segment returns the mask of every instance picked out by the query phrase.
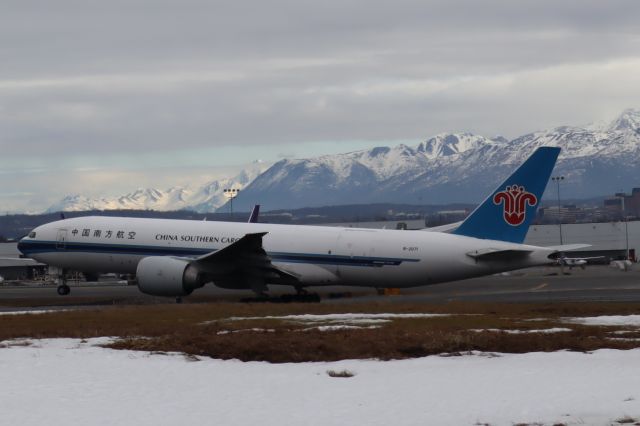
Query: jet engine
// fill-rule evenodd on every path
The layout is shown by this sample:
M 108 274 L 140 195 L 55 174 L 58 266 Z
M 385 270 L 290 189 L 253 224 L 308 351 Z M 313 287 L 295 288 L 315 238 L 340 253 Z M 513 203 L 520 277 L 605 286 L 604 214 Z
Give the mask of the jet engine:
M 202 287 L 206 282 L 204 275 L 199 271 L 197 267 L 188 261 L 169 257 L 158 256 L 144 258 L 138 263 L 136 275 L 137 277 L 139 290 L 144 293 L 156 296 L 160 296 L 177 297 L 189 295 L 196 289 Z

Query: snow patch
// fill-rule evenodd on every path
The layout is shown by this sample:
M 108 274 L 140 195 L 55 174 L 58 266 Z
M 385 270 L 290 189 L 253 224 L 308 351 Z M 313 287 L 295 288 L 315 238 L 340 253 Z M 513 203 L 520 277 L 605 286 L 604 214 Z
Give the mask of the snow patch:
M 222 330 L 217 332 L 216 334 L 219 335 L 247 332 L 266 332 L 268 333 L 277 331 L 274 329 L 254 328 L 249 328 L 251 329 L 231 330 Z
M 66 309 L 50 309 L 46 310 L 31 310 L 9 311 L 2 311 L 0 312 L 0 316 L 9 315 L 24 315 L 28 314 L 33 315 L 51 313 L 55 313 L 69 311 Z
M 305 328 L 298 331 L 309 331 L 313 330 L 326 331 L 349 330 L 375 329 L 380 328 L 380 326 L 370 325 L 372 326 L 367 326 L 345 325 L 326 325 L 322 326 L 311 327 Z
M 563 318 L 563 322 L 587 325 L 602 326 L 636 326 L 640 327 L 640 315 L 614 315 L 612 316 L 582 317 Z
M 448 357 L 433 356 L 416 359 L 391 361 L 351 360 L 332 362 L 271 364 L 264 362 L 225 361 L 205 358 L 192 362 L 180 354 L 155 355 L 151 353 L 109 349 L 95 346 L 109 342 L 111 338 L 82 340 L 74 339 L 33 340 L 39 346 L 17 346 L 0 349 L 0 379 L 2 383 L 3 423 L 26 425 L 58 424 L 63 425 L 88 425 L 134 424 L 142 426 L 163 424 L 288 425 L 326 426 L 346 424 L 389 425 L 467 425 L 487 423 L 496 426 L 524 423 L 604 425 L 626 416 L 639 417 L 638 376 L 632 373 L 640 368 L 640 350 L 598 350 L 588 354 L 573 352 L 483 355 L 477 354 Z M 327 371 L 358 373 L 347 380 L 339 380 L 328 375 Z
M 323 322 L 332 321 L 348 321 L 371 320 L 411 319 L 416 318 L 423 318 L 446 317 L 451 315 L 449 314 L 437 314 L 417 313 L 403 314 L 385 313 L 371 314 L 347 313 L 345 314 L 309 314 L 297 315 L 275 316 L 253 317 L 231 317 L 228 319 L 233 321 L 242 320 L 271 319 L 302 321 L 319 321 Z
M 571 332 L 573 329 L 565 328 L 551 328 L 547 329 L 534 329 L 528 330 L 506 329 L 472 329 L 469 331 L 478 332 L 501 332 L 509 334 L 528 334 L 537 333 L 548 334 L 564 332 Z
M 303 329 L 308 330 L 317 329 L 321 331 L 326 331 L 348 329 L 358 329 L 377 328 L 382 324 L 388 323 L 395 319 L 431 318 L 436 317 L 450 316 L 450 314 L 394 314 L 390 313 L 370 314 L 364 314 L 349 313 L 345 314 L 320 314 L 322 315 L 313 314 L 254 317 L 231 317 L 226 320 L 231 321 L 254 320 L 282 320 L 290 323 L 307 325 L 313 323 L 313 327 Z M 200 324 L 206 325 L 216 321 L 207 321 Z

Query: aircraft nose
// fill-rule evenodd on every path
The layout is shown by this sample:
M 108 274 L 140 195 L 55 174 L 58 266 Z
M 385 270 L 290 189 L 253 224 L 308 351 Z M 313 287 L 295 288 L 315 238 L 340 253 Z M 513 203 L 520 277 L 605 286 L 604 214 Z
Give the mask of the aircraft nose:
M 23 256 L 27 254 L 25 252 L 26 244 L 24 241 L 26 239 L 23 237 L 24 238 L 20 239 L 17 245 L 17 248 Z
M 30 245 L 28 240 L 31 239 L 33 232 L 30 233 L 30 234 L 23 237 L 18 241 L 17 248 L 20 253 L 21 253 L 20 257 L 30 257 L 29 251 Z

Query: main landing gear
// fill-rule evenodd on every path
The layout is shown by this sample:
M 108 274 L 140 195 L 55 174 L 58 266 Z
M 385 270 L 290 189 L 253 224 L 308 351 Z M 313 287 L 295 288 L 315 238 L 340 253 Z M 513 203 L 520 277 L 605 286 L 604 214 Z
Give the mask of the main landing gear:
M 258 293 L 258 296 L 253 298 L 247 298 L 241 299 L 242 302 L 249 303 L 320 303 L 321 299 L 318 293 L 310 293 L 300 286 L 295 286 L 296 292 L 295 294 L 285 294 L 278 296 L 271 296 L 264 292 Z
M 321 299 L 318 293 L 311 293 L 307 291 L 304 287 L 300 286 L 295 286 L 296 294 L 294 295 L 283 295 L 282 297 L 283 301 L 287 302 L 310 303 L 320 303 Z

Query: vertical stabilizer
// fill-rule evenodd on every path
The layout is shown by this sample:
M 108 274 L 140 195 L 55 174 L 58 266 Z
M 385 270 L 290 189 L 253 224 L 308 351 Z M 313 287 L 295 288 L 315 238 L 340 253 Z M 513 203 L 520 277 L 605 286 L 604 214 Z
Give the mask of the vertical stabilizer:
M 553 147 L 539 147 L 530 157 L 481 203 L 453 233 L 476 238 L 522 243 L 525 238 L 531 222 L 535 217 L 537 209 L 559 154 L 561 148 Z
M 257 223 L 259 218 L 260 205 L 259 204 L 255 204 L 250 214 L 248 221 L 248 223 Z

